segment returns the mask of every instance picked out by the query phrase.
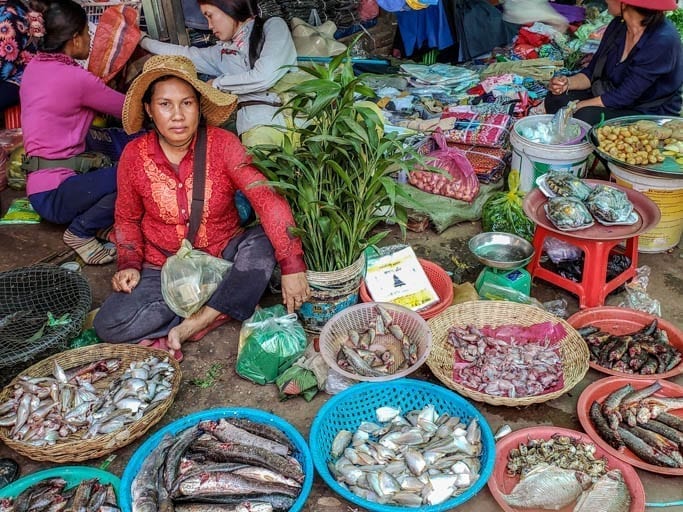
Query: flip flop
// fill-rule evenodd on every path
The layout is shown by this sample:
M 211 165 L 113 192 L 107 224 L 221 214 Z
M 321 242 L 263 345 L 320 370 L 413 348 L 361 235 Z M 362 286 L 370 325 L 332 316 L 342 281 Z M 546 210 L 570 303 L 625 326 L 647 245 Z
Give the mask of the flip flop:
M 194 342 L 199 341 L 210 332 L 231 320 L 230 316 L 226 314 L 220 314 L 209 326 L 202 330 L 196 333 L 187 339 L 187 341 Z
M 144 339 L 139 342 L 140 345 L 158 349 L 163 350 L 169 353 L 176 361 L 180 363 L 184 358 L 182 351 L 170 348 L 167 344 L 168 339 L 166 336 L 152 339 Z

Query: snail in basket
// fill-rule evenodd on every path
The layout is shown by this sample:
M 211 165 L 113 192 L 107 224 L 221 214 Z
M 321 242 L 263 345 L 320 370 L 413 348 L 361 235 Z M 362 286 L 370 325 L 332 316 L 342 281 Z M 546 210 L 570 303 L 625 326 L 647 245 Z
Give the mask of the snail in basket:
M 406 367 L 415 364 L 418 358 L 417 344 L 404 333 L 400 326 L 393 322 L 392 316 L 382 306 L 376 305 L 377 316 L 368 325 L 367 329 L 362 332 L 352 329 L 348 331 L 348 336 L 342 345 L 337 356 L 337 365 L 344 370 L 361 375 L 371 377 L 381 377 L 392 374 Z M 398 344 L 389 342 L 385 337 L 383 342 L 376 340 L 376 336 L 390 336 L 399 342 Z

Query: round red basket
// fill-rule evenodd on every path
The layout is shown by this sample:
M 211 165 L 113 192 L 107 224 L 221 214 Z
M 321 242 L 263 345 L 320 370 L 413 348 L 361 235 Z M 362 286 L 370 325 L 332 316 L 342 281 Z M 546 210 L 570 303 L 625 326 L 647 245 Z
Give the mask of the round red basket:
M 453 298 L 453 283 L 450 277 L 442 267 L 435 263 L 418 257 L 418 260 L 439 298 L 439 302 L 423 310 L 416 311 L 420 316 L 426 320 L 431 318 L 442 312 L 451 305 Z M 362 302 L 374 302 L 368 291 L 364 281 L 362 281 L 360 287 L 359 294 Z

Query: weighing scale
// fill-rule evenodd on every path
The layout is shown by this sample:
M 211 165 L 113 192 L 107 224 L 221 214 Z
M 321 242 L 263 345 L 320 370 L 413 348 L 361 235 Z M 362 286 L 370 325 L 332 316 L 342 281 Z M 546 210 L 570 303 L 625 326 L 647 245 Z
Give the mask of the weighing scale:
M 471 238 L 468 245 L 470 250 L 484 266 L 475 283 L 475 287 L 481 298 L 502 299 L 511 299 L 516 292 L 528 297 L 531 289 L 531 275 L 524 267 L 530 262 L 535 250 L 531 243 L 517 235 L 500 232 L 488 232 L 479 234 Z

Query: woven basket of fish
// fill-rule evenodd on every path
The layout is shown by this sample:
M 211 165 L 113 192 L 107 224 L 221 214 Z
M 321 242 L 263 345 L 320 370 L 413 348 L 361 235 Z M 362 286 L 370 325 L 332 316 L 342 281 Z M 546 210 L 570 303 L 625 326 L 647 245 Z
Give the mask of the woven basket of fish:
M 312 488 L 314 472 L 310 450 L 304 439 L 292 425 L 275 415 L 259 410 L 247 408 L 218 408 L 194 413 L 179 419 L 157 431 L 140 446 L 131 458 L 122 475 L 120 508 L 125 512 L 148 510 L 247 510 L 254 512 L 279 511 L 298 512 L 303 508 Z
M 433 374 L 446 386 L 471 399 L 493 405 L 520 406 L 544 402 L 558 397 L 572 389 L 583 378 L 589 367 L 589 354 L 587 346 L 575 329 L 564 320 L 536 307 L 504 301 L 473 301 L 452 306 L 443 313 L 428 321 L 433 337 L 433 345 L 427 363 Z
M 106 455 L 130 443 L 144 434 L 162 418 L 171 405 L 180 385 L 181 373 L 179 364 L 164 351 L 136 345 L 98 344 L 62 352 L 31 366 L 4 388 L 0 394 L 0 439 L 15 451 L 34 460 L 62 463 L 88 460 Z
M 329 487 L 345 499 L 367 510 L 375 512 L 399 512 L 409 508 L 425 512 L 452 510 L 475 496 L 486 484 L 493 470 L 495 458 L 495 444 L 489 424 L 471 403 L 444 387 L 413 379 L 401 379 L 386 382 L 357 384 L 334 396 L 319 410 L 311 426 L 309 443 L 317 471 Z
M 426 361 L 431 348 L 431 333 L 426 322 L 419 314 L 399 305 L 388 303 L 367 302 L 351 306 L 338 313 L 327 322 L 323 328 L 319 341 L 321 354 L 327 364 L 342 375 L 350 379 L 364 381 L 380 381 L 396 379 L 412 373 Z
M 27 475 L 0 490 L 0 510 L 6 511 L 23 510 L 37 510 L 41 509 L 40 503 L 51 503 L 56 511 L 59 506 L 71 502 L 67 510 L 86 510 L 115 512 L 120 510 L 118 503 L 120 494 L 120 479 L 112 473 L 95 468 L 83 466 L 62 466 L 41 471 Z
M 29 267 L 15 269 L 0 273 L 0 386 L 4 386 L 15 376 L 30 365 L 55 353 L 65 350 L 68 342 L 80 332 L 85 316 L 90 309 L 92 300 L 90 287 L 85 276 L 78 272 L 68 270 L 55 265 L 42 264 Z

